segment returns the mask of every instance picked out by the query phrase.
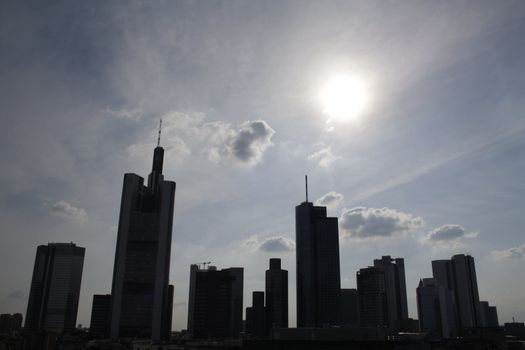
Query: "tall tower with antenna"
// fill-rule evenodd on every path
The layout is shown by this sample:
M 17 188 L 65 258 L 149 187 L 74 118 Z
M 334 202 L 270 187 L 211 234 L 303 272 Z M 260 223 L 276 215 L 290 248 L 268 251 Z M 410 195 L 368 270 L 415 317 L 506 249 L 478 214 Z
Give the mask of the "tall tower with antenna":
M 297 206 L 295 210 L 296 230 L 296 268 L 297 302 L 297 327 L 322 327 L 326 325 L 340 325 L 340 270 L 338 220 L 336 217 L 327 217 L 326 207 L 314 206 L 308 199 L 308 187 L 307 176 L 305 176 L 306 201 Z
M 169 275 L 175 191 L 176 182 L 164 180 L 163 170 L 164 149 L 160 146 L 160 141 L 162 121 L 160 121 L 157 144 L 154 150 L 152 169 L 146 186 L 143 178 L 136 174 L 125 174 L 121 202 L 112 287 L 110 318 L 110 338 L 134 337 L 147 338 L 157 341 L 168 339 L 170 333 L 173 301 L 173 286 L 169 286 Z

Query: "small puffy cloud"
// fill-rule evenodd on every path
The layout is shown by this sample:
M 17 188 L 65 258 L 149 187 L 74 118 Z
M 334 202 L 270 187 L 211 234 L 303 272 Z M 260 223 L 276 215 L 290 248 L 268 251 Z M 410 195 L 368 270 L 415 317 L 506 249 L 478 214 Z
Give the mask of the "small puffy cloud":
M 431 231 L 427 235 L 427 239 L 431 241 L 450 241 L 459 239 L 464 238 L 473 238 L 479 234 L 475 232 L 467 232 L 464 227 L 460 225 L 452 224 L 445 224 Z
M 507 249 L 502 250 L 498 250 L 491 252 L 491 255 L 495 258 L 499 260 L 517 260 L 524 259 L 525 257 L 525 244 L 516 247 L 512 247 Z
M 271 139 L 275 132 L 264 120 L 256 120 L 244 122 L 231 138 L 229 146 L 232 154 L 235 158 L 241 162 L 254 164 L 259 162 L 266 149 L 273 144 Z
M 258 250 L 266 252 L 290 252 L 295 250 L 295 242 L 292 240 L 285 237 L 279 236 L 281 237 L 271 237 L 266 239 L 260 244 Z
M 75 222 L 82 223 L 87 222 L 88 218 L 86 211 L 82 208 L 78 208 L 65 201 L 61 200 L 52 205 L 50 209 L 49 208 L 49 213 L 52 215 L 61 217 Z
M 343 232 L 343 236 L 355 238 L 374 238 L 391 237 L 410 233 L 424 225 L 424 221 L 421 217 L 417 217 L 410 214 L 401 212 L 388 208 L 376 208 L 357 207 L 350 209 L 343 209 L 340 222 L 340 226 Z
M 309 160 L 318 162 L 319 165 L 326 168 L 331 166 L 337 159 L 342 158 L 339 156 L 334 155 L 330 146 L 327 147 L 322 149 L 314 153 L 309 155 L 307 158 Z
M 340 193 L 333 191 L 327 193 L 315 201 L 315 205 L 321 206 L 325 206 L 331 208 L 337 208 L 342 202 L 344 198 L 344 196 Z
M 460 225 L 454 224 L 446 224 L 434 229 L 428 233 L 423 237 L 422 242 L 432 244 L 437 248 L 441 247 L 450 248 L 450 247 L 457 248 L 464 246 L 466 240 L 474 238 L 478 236 L 478 232 L 468 232 L 465 228 Z
M 19 299 L 23 300 L 27 299 L 25 293 L 20 290 L 15 290 L 7 295 L 7 298 L 12 299 Z
M 273 252 L 291 252 L 295 250 L 295 242 L 287 237 L 281 236 L 277 236 L 267 237 L 263 239 L 259 239 L 258 235 L 253 235 L 241 243 L 241 247 L 250 251 Z

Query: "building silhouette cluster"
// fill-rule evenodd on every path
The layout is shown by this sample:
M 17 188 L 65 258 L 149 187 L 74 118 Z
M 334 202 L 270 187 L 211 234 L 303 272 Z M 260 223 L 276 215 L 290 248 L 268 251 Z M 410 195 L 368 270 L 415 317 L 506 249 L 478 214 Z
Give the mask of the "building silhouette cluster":
M 416 291 L 418 320 L 409 319 L 404 259 L 386 255 L 374 260 L 372 265 L 360 268 L 356 273 L 356 288 L 341 288 L 338 217 L 327 217 L 327 208 L 308 202 L 308 189 L 305 201 L 295 207 L 296 243 L 296 277 L 297 329 L 289 329 L 288 296 L 288 271 L 282 268 L 280 258 L 269 258 L 269 267 L 265 272 L 265 291 L 253 291 L 251 305 L 245 309 L 245 320 L 243 320 L 244 271 L 242 267 L 218 268 L 207 263 L 190 265 L 187 330 L 186 337 L 197 339 L 258 339 L 293 336 L 300 337 L 337 337 L 340 332 L 357 337 L 374 337 L 410 332 L 423 332 L 441 339 L 452 339 L 470 334 L 476 329 L 499 328 L 496 306 L 480 301 L 474 259 L 471 255 L 454 255 L 451 259 L 432 261 L 432 277 L 421 279 Z M 169 341 L 172 326 L 174 289 L 169 280 L 175 189 L 175 182 L 163 180 L 164 149 L 158 145 L 154 150 L 152 170 L 145 186 L 143 178 L 135 174 L 124 175 L 111 293 L 94 295 L 89 330 L 90 339 L 143 338 L 158 343 Z M 38 349 L 41 339 L 34 335 L 44 332 L 67 333 L 75 330 L 85 249 L 72 243 L 50 243 L 37 248 L 24 329 L 32 334 L 26 344 L 26 349 Z M 0 333 L 20 329 L 22 315 L 0 315 Z

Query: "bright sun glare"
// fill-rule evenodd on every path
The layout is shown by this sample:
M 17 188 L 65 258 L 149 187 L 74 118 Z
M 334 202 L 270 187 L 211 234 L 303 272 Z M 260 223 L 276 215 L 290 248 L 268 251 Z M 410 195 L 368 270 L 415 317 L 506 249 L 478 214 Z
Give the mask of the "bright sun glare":
M 339 76 L 331 79 L 324 87 L 322 91 L 321 98 L 323 105 L 323 113 L 329 117 L 328 123 L 332 120 L 348 121 L 349 120 L 356 121 L 358 117 L 362 114 L 368 102 L 368 91 L 363 81 L 357 77 L 345 76 Z

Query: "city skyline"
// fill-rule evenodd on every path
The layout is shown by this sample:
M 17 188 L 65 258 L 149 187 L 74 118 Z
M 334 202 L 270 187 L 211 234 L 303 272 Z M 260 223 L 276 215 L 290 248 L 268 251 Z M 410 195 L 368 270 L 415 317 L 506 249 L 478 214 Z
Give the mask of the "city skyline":
M 166 148 L 165 176 L 178 182 L 169 280 L 174 284 L 173 330 L 187 328 L 188 266 L 204 261 L 223 267 L 244 266 L 244 308 L 250 304 L 252 291 L 264 291 L 264 274 L 269 258 L 282 258 L 282 266 L 289 271 L 289 325 L 296 326 L 294 207 L 303 200 L 303 174 L 309 174 L 311 203 L 328 207 L 328 217 L 339 217 L 341 288 L 356 288 L 355 272 L 384 254 L 404 258 L 409 317 L 417 318 L 416 291 L 420 279 L 432 276 L 431 262 L 467 252 L 476 258 L 479 298 L 497 307 L 499 321 L 525 320 L 525 282 L 517 278 L 524 269 L 525 186 L 520 176 L 525 172 L 525 99 L 523 2 L 463 4 L 351 2 L 266 4 L 234 2 L 209 5 L 187 2 L 155 4 L 58 4 L 44 7 L 8 3 L 0 15 L 1 110 L 0 193 L 0 280 L 0 313 L 26 313 L 35 247 L 50 242 L 74 242 L 86 249 L 77 324 L 89 325 L 93 294 L 110 293 L 123 172 L 149 173 L 159 118 L 164 120 L 162 145 Z M 336 74 L 356 74 L 369 82 L 370 102 L 358 121 L 329 120 L 318 97 L 323 86 Z

